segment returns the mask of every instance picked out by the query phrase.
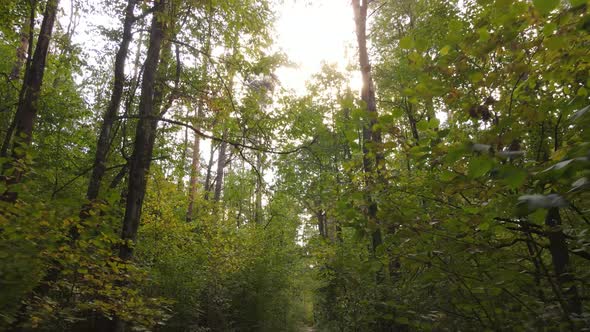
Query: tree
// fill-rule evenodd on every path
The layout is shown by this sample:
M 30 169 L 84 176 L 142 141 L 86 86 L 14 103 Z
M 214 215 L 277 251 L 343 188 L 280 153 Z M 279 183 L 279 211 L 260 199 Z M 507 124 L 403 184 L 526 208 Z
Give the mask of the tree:
M 16 139 L 13 145 L 12 156 L 16 163 L 24 163 L 22 164 L 13 164 L 9 166 L 5 163 L 4 172 L 6 174 L 7 168 L 12 167 L 13 171 L 11 175 L 7 177 L 6 182 L 9 186 L 21 182 L 27 164 L 23 162 L 32 139 L 34 121 L 37 115 L 39 97 L 43 80 L 49 44 L 53 32 L 53 28 L 56 18 L 59 0 L 48 0 L 46 4 L 43 19 L 35 49 L 30 66 L 25 74 L 22 90 L 22 98 L 19 103 L 14 122 L 16 130 L 14 135 Z M 3 199 L 9 201 L 14 201 L 17 197 L 17 193 L 8 191 L 3 194 Z
M 125 260 L 129 260 L 133 254 L 133 242 L 136 240 L 147 183 L 148 173 L 152 158 L 154 139 L 156 134 L 158 119 L 158 109 L 154 103 L 158 68 L 163 41 L 165 34 L 165 23 L 167 19 L 174 19 L 165 17 L 167 2 L 164 1 L 156 1 L 154 5 L 152 23 L 150 31 L 149 45 L 145 62 L 141 88 L 141 94 L 139 108 L 139 119 L 136 130 L 134 147 L 129 170 L 129 179 L 123 223 L 122 239 L 128 242 L 121 246 L 119 256 Z
M 382 243 L 382 238 L 380 226 L 377 217 L 378 206 L 371 193 L 377 189 L 377 183 L 383 183 L 384 179 L 382 175 L 384 166 L 383 161 L 383 156 L 380 145 L 382 142 L 380 130 L 376 127 L 378 115 L 376 102 L 375 91 L 368 54 L 367 45 L 366 23 L 369 1 L 365 0 L 353 0 L 352 4 L 355 22 L 359 56 L 359 66 L 361 71 L 363 83 L 361 93 L 361 97 L 367 112 L 367 118 L 366 123 L 363 129 L 363 167 L 366 179 L 367 203 L 367 216 L 369 224 L 373 224 L 375 229 L 372 233 L 372 249 L 374 253 Z
M 104 114 L 96 147 L 95 158 L 86 196 L 90 200 L 98 199 L 101 182 L 103 178 L 106 167 L 106 160 L 110 147 L 112 138 L 111 132 L 117 118 L 123 94 L 125 79 L 125 64 L 129 47 L 132 40 L 132 33 L 133 23 L 138 19 L 134 16 L 134 12 L 137 0 L 129 0 L 125 9 L 122 38 L 115 58 L 114 71 L 113 86 L 108 107 Z

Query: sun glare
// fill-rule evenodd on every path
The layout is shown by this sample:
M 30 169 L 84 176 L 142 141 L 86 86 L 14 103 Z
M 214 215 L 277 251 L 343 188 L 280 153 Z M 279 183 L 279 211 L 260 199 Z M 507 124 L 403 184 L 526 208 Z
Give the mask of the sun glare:
M 277 37 L 276 41 L 278 48 L 287 54 L 290 60 L 297 64 L 296 68 L 283 67 L 278 70 L 277 74 L 284 88 L 293 90 L 300 95 L 304 94 L 306 90 L 305 85 L 312 75 L 320 71 L 322 62 L 336 63 L 343 72 L 354 54 L 354 43 L 355 39 L 353 15 L 352 10 L 348 1 L 338 0 L 323 0 L 310 3 L 303 1 L 286 1 L 279 9 L 279 18 L 276 25 Z M 350 79 L 351 89 L 360 89 L 361 84 L 360 75 L 353 75 Z

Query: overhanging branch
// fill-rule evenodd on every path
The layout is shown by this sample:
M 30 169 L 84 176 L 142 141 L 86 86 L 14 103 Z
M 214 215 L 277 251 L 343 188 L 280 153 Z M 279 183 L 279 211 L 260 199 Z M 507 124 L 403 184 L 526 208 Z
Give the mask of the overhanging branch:
M 263 152 L 272 154 L 285 155 L 296 153 L 306 148 L 315 143 L 316 138 L 315 136 L 310 144 L 300 146 L 294 149 L 282 151 L 278 151 L 273 149 L 269 149 L 264 147 L 245 144 L 235 141 L 221 138 L 211 135 L 205 133 L 190 124 L 175 120 L 158 117 L 148 117 L 146 118 L 177 125 L 185 127 L 193 131 L 197 135 L 204 138 L 210 139 L 217 142 L 225 142 L 237 148 L 244 148 Z M 129 115 L 127 116 L 122 116 L 118 117 L 119 120 L 129 118 L 139 119 L 141 117 L 136 115 L 136 116 Z

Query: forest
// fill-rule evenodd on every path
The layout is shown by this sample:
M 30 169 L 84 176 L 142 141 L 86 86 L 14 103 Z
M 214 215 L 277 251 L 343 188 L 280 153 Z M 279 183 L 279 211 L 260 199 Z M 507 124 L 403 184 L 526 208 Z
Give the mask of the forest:
M 326 61 L 307 82 L 304 94 L 283 88 L 279 71 L 297 62 L 276 46 L 277 7 L 293 0 L 0 0 L 0 331 L 171 331 L 190 332 L 223 331 L 590 331 L 590 20 L 588 0 L 344 0 L 354 41 L 346 70 Z M 90 35 L 82 22 L 95 21 Z

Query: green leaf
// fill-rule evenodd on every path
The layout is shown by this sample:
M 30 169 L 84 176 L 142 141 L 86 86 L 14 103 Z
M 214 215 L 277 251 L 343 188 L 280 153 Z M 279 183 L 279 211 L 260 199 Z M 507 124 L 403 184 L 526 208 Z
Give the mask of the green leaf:
M 381 115 L 378 120 L 381 124 L 390 124 L 394 121 L 394 117 L 392 115 L 388 114 L 383 114 L 385 115 Z
M 423 131 L 428 129 L 429 127 L 429 125 L 427 121 L 423 120 L 421 121 L 419 121 L 416 125 L 417 129 Z
M 510 164 L 502 169 L 502 182 L 506 184 L 510 188 L 514 189 L 518 188 L 522 186 L 526 180 L 528 173 L 524 170 L 520 168 L 515 167 Z
M 400 38 L 399 46 L 403 49 L 409 49 L 413 48 L 414 44 L 414 43 L 413 39 L 409 36 L 406 36 L 401 39 Z
M 448 54 L 451 49 L 451 46 L 449 45 L 445 45 L 442 49 L 441 47 L 440 54 L 444 56 Z
M 477 31 L 479 35 L 479 40 L 483 42 L 487 42 L 490 38 L 490 34 L 488 30 L 484 27 L 477 30 Z
M 533 0 L 533 3 L 536 9 L 542 14 L 547 14 L 549 13 L 558 6 L 560 1 L 558 0 Z
M 429 122 L 428 121 L 430 129 L 434 129 L 440 126 L 440 120 L 438 118 L 434 117 L 435 118 L 431 118 Z
M 392 110 L 391 114 L 393 118 L 399 118 L 404 116 L 405 114 L 403 109 L 401 108 L 396 108 Z
M 575 8 L 576 7 L 581 6 L 587 4 L 587 0 L 570 0 L 571 5 Z
M 447 170 L 443 170 L 440 175 L 439 177 L 442 182 L 449 182 L 453 180 L 457 175 L 456 173 Z
M 445 162 L 449 164 L 452 164 L 456 162 L 460 159 L 466 154 L 467 154 L 469 150 L 465 144 L 456 144 L 450 147 L 449 147 L 448 151 L 445 157 Z
M 469 164 L 468 173 L 471 178 L 476 178 L 480 177 L 484 175 L 491 170 L 494 164 L 493 160 L 486 156 L 480 156 L 472 159 Z
M 426 147 L 420 146 L 413 146 L 409 151 L 410 155 L 415 158 L 418 158 L 424 156 L 427 152 L 428 151 Z
M 481 81 L 484 77 L 484 75 L 480 72 L 476 72 L 470 75 L 470 79 L 473 83 L 477 83 Z
M 531 213 L 528 217 L 532 222 L 538 225 L 540 225 L 544 224 L 545 220 L 546 211 L 544 210 L 536 210 L 535 212 Z
M 556 51 L 566 47 L 567 46 L 566 42 L 562 37 L 558 36 L 554 36 L 551 38 L 546 39 L 544 43 L 545 45 L 549 50 Z
M 395 320 L 397 323 L 405 325 L 409 324 L 409 319 L 406 317 L 396 317 Z
M 547 37 L 551 36 L 557 28 L 557 26 L 555 23 L 551 22 L 549 23 L 547 23 L 543 28 L 543 34 Z

